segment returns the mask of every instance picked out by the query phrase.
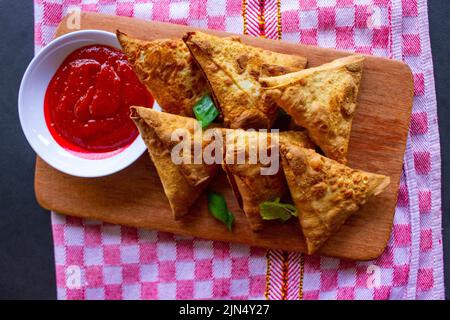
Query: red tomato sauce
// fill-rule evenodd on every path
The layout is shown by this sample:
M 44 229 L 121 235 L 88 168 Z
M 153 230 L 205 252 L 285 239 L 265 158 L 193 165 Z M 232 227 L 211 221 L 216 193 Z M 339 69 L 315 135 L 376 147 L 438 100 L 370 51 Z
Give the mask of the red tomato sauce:
M 44 112 L 47 125 L 54 139 L 64 148 L 78 152 L 108 152 L 125 147 L 132 143 L 139 133 L 130 116 L 130 106 L 137 106 L 152 107 L 153 99 L 147 89 L 142 85 L 122 52 L 112 47 L 100 45 L 94 45 L 80 48 L 69 55 L 58 69 L 50 82 L 46 92 L 44 104 Z

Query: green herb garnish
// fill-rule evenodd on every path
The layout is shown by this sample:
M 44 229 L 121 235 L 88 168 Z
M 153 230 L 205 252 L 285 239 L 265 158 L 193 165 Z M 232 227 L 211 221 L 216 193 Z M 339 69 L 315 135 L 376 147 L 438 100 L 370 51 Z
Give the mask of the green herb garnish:
M 193 110 L 195 116 L 197 120 L 201 123 L 202 129 L 203 129 L 209 126 L 219 114 L 218 110 L 215 106 L 212 100 L 209 95 L 205 95 L 194 105 Z
M 221 195 L 210 191 L 207 196 L 208 200 L 208 208 L 211 214 L 217 219 L 225 224 L 230 232 L 232 231 L 232 227 L 234 219 L 233 214 L 228 210 L 225 198 Z
M 277 109 L 278 117 L 290 117 L 289 114 L 283 109 L 279 108 Z
M 260 204 L 260 214 L 263 220 L 270 220 L 281 219 L 283 222 L 288 220 L 293 216 L 298 216 L 297 210 L 295 206 L 291 204 L 280 203 L 280 198 L 276 198 L 275 200 L 271 201 L 266 201 Z

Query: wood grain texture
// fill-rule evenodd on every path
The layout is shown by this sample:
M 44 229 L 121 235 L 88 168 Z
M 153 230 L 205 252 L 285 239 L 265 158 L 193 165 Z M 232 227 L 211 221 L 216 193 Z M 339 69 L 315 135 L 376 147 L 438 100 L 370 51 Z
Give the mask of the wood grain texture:
M 276 222 L 267 223 L 263 233 L 258 234 L 252 233 L 243 212 L 239 208 L 223 173 L 219 174 L 210 187 L 226 197 L 230 209 L 235 215 L 236 219 L 233 233 L 229 233 L 224 226 L 208 213 L 204 194 L 196 203 L 189 214 L 181 221 L 173 221 L 170 209 L 154 167 L 146 153 L 141 158 L 128 168 L 114 175 L 92 179 L 72 177 L 55 170 L 38 157 L 36 163 L 35 190 L 38 201 L 45 208 L 65 214 L 125 225 L 158 230 L 208 239 L 238 242 L 262 247 L 304 252 L 306 248 L 297 222 L 294 218 L 284 224 Z M 383 252 L 390 235 L 401 173 L 413 98 L 413 84 L 411 70 L 402 62 L 368 56 L 365 62 L 357 110 L 354 118 L 348 157 L 349 166 L 390 176 L 391 183 L 387 190 L 377 197 L 372 199 L 355 215 L 319 250 L 319 254 L 357 260 L 368 260 L 376 258 Z M 134 37 L 150 40 L 160 38 L 179 38 L 187 31 L 196 30 L 190 27 L 89 13 L 83 13 L 81 19 L 81 29 L 99 29 L 113 32 L 118 29 Z M 283 53 L 307 56 L 309 68 L 349 54 L 332 50 L 243 36 L 243 41 L 248 44 Z M 58 28 L 57 36 L 70 32 L 64 19 Z M 228 35 L 227 33 L 207 30 L 217 35 Z

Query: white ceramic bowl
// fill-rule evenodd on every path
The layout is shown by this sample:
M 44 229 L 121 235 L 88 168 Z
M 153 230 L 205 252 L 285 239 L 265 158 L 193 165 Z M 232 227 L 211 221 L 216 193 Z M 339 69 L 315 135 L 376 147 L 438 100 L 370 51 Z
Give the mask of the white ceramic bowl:
M 34 150 L 42 159 L 55 168 L 67 174 L 82 177 L 97 177 L 111 174 L 119 171 L 133 163 L 147 148 L 139 135 L 134 142 L 127 147 L 107 154 L 94 154 L 88 158 L 83 157 L 60 146 L 54 139 L 48 129 L 44 116 L 44 98 L 48 84 L 59 67 L 68 55 L 77 49 L 85 46 L 97 44 L 110 46 L 120 49 L 120 45 L 117 40 L 115 34 L 96 30 L 85 30 L 67 34 L 54 40 L 36 55 L 26 70 L 20 86 L 18 101 L 19 116 L 22 128 L 27 139 Z M 154 108 L 159 109 L 155 101 Z

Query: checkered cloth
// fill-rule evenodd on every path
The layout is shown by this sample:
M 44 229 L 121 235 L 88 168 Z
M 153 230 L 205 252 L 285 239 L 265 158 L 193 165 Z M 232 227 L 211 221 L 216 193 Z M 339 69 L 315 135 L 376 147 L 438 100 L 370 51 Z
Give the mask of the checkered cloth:
M 387 248 L 379 260 L 368 262 L 352 262 L 329 258 L 270 250 L 266 251 L 245 246 L 176 236 L 155 231 L 141 230 L 66 217 L 52 213 L 52 220 L 55 250 L 58 299 L 179 299 L 183 298 L 208 299 L 214 298 L 271 299 L 440 299 L 444 297 L 443 280 L 440 189 L 440 155 L 433 73 L 429 39 L 426 0 L 219 0 L 215 1 L 187 0 L 161 1 L 129 0 L 35 0 L 35 45 L 37 51 L 51 41 L 57 25 L 63 16 L 75 8 L 83 10 L 218 29 L 277 39 L 388 57 L 404 61 L 409 64 L 414 74 L 415 96 L 411 126 L 392 235 Z
M 130 228 L 52 214 L 57 278 L 58 298 L 63 299 L 195 299 L 229 298 L 246 299 L 260 297 L 264 289 L 265 261 L 263 250 L 240 245 L 202 240 L 178 236 L 166 233 Z

